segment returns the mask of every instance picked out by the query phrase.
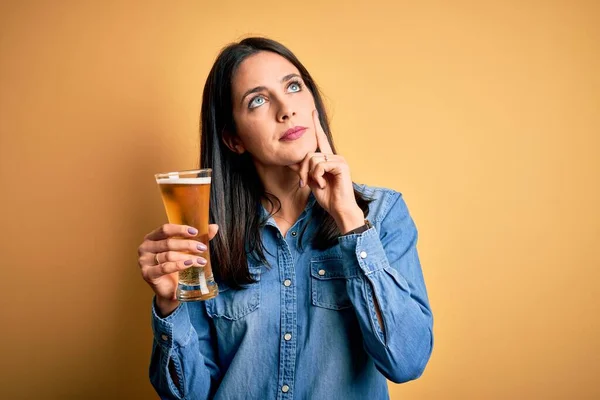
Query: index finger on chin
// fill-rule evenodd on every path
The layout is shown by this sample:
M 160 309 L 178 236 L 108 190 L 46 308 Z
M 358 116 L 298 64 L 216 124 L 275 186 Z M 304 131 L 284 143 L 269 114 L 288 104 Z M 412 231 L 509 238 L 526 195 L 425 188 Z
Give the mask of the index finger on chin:
M 333 152 L 329 142 L 327 136 L 324 131 L 320 122 L 319 114 L 317 110 L 313 110 L 313 119 L 316 133 L 317 143 L 320 152 L 329 154 L 333 154 Z

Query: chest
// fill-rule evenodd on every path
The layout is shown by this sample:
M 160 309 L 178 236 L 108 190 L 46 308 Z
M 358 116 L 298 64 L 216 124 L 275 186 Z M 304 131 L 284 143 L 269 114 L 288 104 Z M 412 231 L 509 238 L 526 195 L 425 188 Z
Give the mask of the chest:
M 237 322 L 245 329 L 253 326 L 253 312 L 259 311 L 261 326 L 271 322 L 275 326 L 279 323 L 283 314 L 294 313 L 297 320 L 308 321 L 322 310 L 339 311 L 346 310 L 352 306 L 347 291 L 347 280 L 356 277 L 356 272 L 349 271 L 338 245 L 323 251 L 314 250 L 309 244 L 301 244 L 296 240 L 283 240 L 266 247 L 267 263 L 256 263 L 249 260 L 248 269 L 257 282 L 237 291 L 220 284 L 220 295 L 206 302 L 208 315 L 218 324 Z

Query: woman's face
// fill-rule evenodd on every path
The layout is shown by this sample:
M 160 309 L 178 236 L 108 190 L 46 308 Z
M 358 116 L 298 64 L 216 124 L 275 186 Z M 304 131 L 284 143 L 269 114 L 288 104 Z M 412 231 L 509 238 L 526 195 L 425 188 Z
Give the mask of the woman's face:
M 237 152 L 248 151 L 253 157 L 255 161 L 266 166 L 290 166 L 298 163 L 310 152 L 314 152 L 317 147 L 316 134 L 312 115 L 315 105 L 312 93 L 306 88 L 297 68 L 286 59 L 275 53 L 264 51 L 253 55 L 244 60 L 233 77 L 232 88 L 233 113 L 237 136 L 231 140 L 236 144 L 232 145 Z M 284 137 L 291 128 L 301 130 L 289 137 Z

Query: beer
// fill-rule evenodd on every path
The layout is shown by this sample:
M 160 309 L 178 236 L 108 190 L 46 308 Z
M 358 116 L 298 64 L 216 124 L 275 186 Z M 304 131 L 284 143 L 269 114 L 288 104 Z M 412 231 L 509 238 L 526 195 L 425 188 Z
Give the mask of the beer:
M 206 170 L 184 171 L 156 175 L 156 180 L 159 186 L 167 215 L 170 223 L 192 226 L 198 230 L 197 240 L 209 246 L 208 233 L 208 226 L 211 174 L 211 169 Z M 181 301 L 207 300 L 218 295 L 218 287 L 213 277 L 209 249 L 202 256 L 207 260 L 207 264 L 201 267 L 193 266 L 179 272 L 179 283 L 177 291 L 177 298 Z

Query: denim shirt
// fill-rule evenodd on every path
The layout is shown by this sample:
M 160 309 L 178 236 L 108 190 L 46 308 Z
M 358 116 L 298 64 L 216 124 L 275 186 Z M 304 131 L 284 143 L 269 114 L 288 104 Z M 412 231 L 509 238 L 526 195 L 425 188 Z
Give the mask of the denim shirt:
M 375 200 L 370 203 L 367 217 L 373 226 L 363 233 L 341 236 L 336 245 L 324 251 L 314 249 L 310 240 L 319 223 L 310 217 L 316 199 L 311 195 L 304 211 L 283 238 L 272 216 L 261 232 L 270 268 L 249 260 L 249 271 L 257 282 L 244 289 L 235 290 L 218 281 L 220 294 L 209 301 L 182 303 L 168 318 L 160 318 L 153 307 L 152 322 L 154 337 L 149 379 L 162 399 L 385 399 L 389 398 L 386 378 L 397 383 L 416 379 L 422 374 L 431 354 L 433 343 L 432 327 L 433 321 L 417 251 L 417 230 L 401 194 L 392 190 L 355 184 L 355 189 Z M 169 369 L 177 375 L 178 385 L 172 380 Z M 377 303 L 381 314 L 381 325 L 375 311 Z M 305 227 L 304 239 L 300 248 L 298 241 Z

